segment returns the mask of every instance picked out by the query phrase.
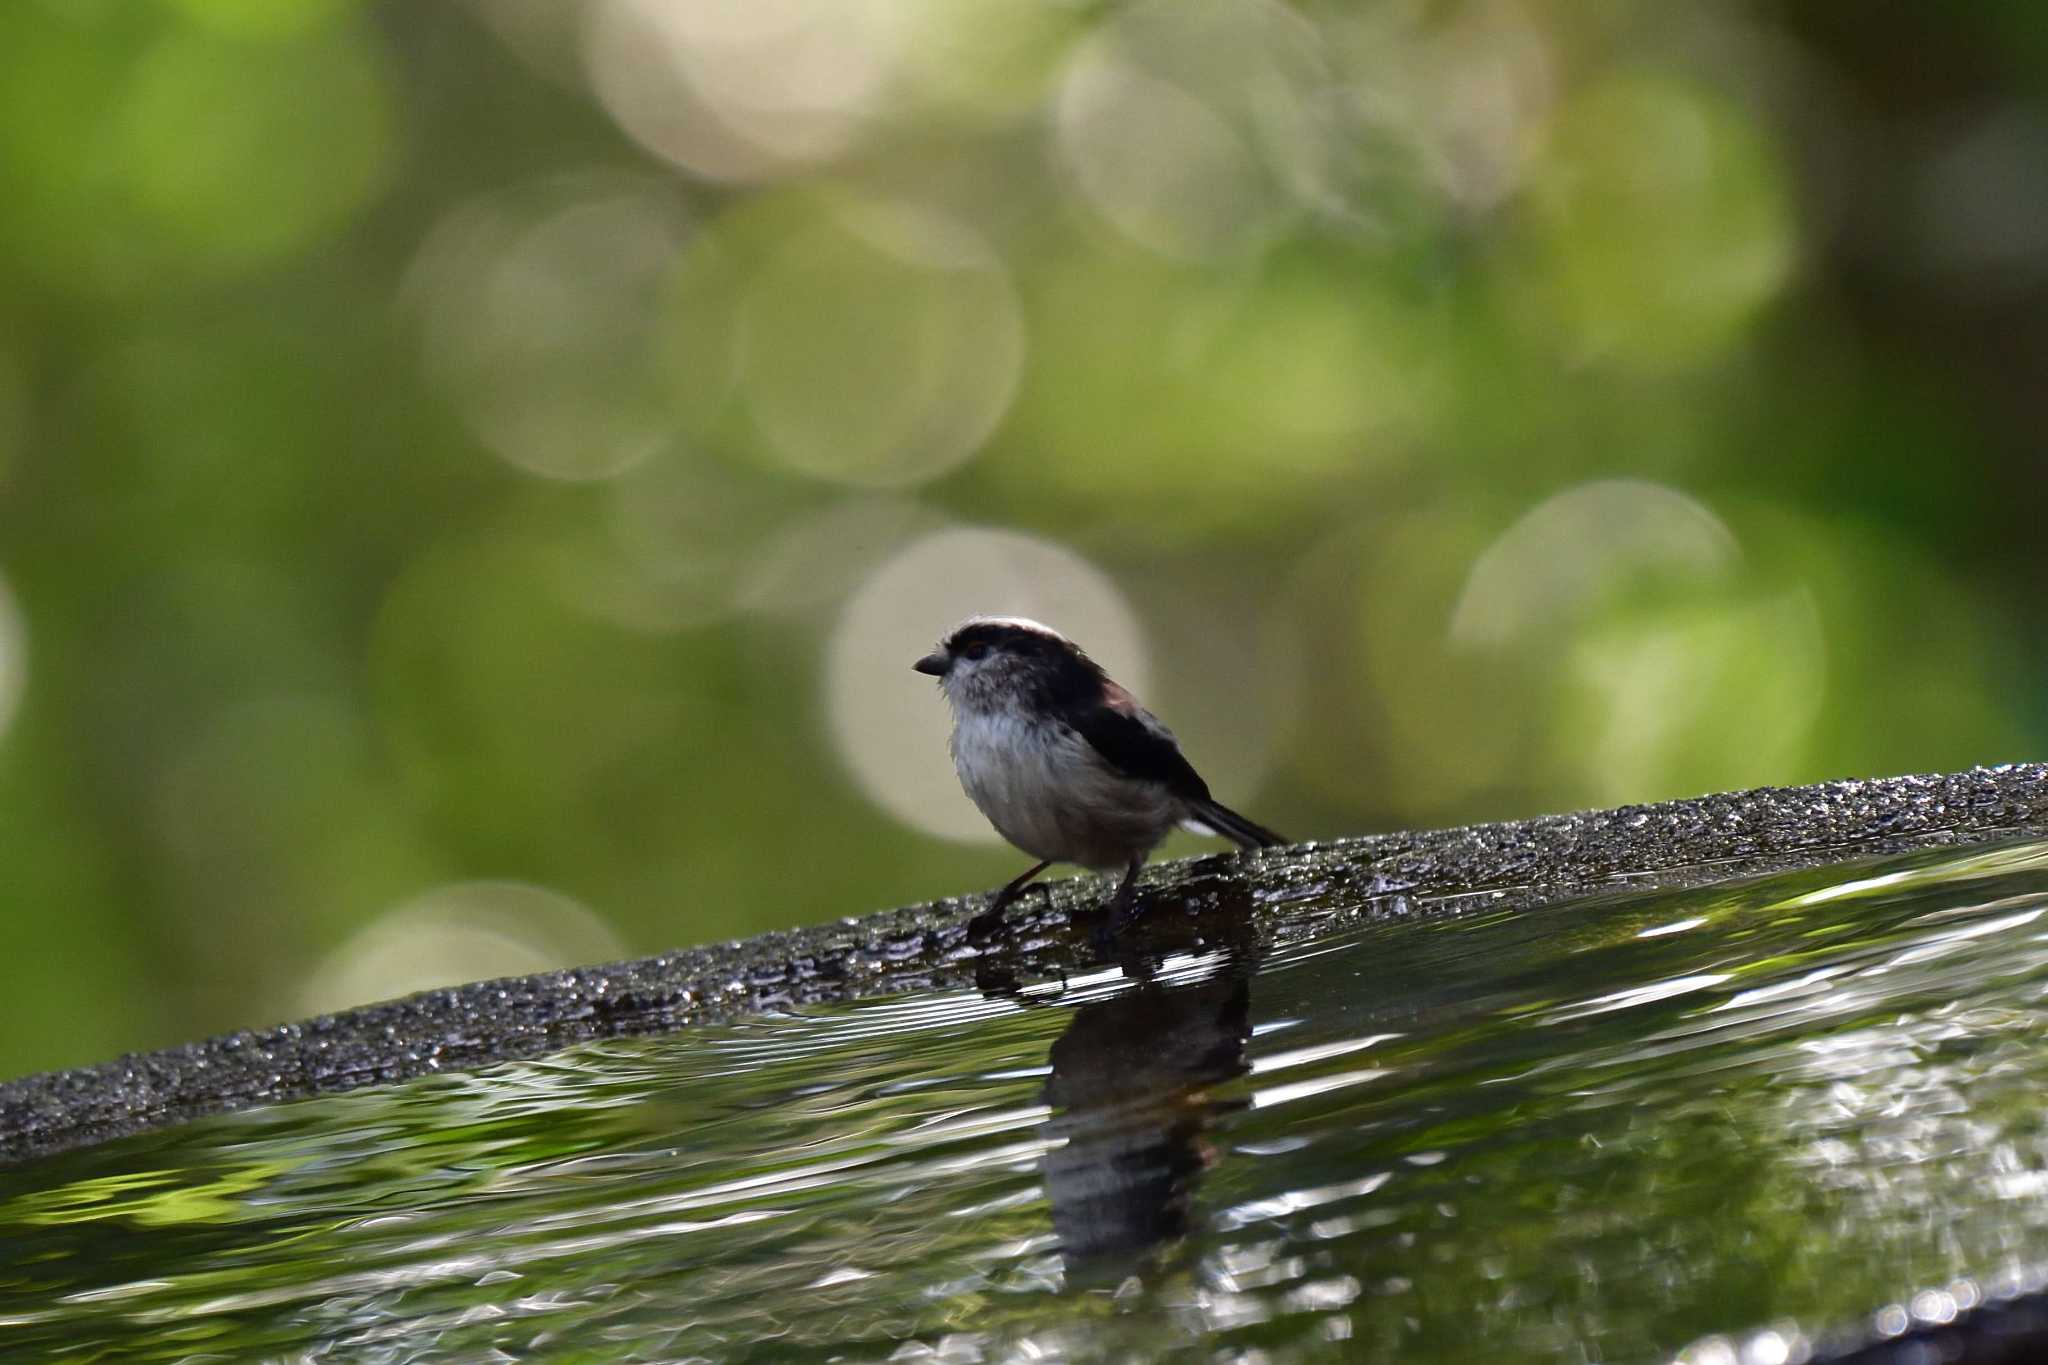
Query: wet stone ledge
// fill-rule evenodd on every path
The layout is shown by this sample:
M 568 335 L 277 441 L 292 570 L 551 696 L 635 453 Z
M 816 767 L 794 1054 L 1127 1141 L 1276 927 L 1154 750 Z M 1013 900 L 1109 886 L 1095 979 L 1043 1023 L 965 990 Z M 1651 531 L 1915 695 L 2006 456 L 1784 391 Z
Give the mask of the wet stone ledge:
M 971 988 L 992 958 L 1018 977 L 1078 969 L 1103 961 L 1093 935 L 1103 883 L 1084 878 L 1018 904 L 1008 933 L 986 944 L 970 944 L 964 924 L 983 899 L 975 895 L 628 962 L 480 983 L 0 1084 L 0 1162 L 16 1161 L 210 1113 L 533 1056 L 593 1038 L 666 1032 L 758 1011 L 925 990 Z M 1824 783 L 1429 832 L 1385 834 L 1277 849 L 1249 858 L 1213 856 L 1162 864 L 1148 872 L 1140 902 L 1146 916 L 1126 937 L 1154 940 L 1257 919 L 1260 905 L 1314 898 L 1344 906 L 1343 918 L 1454 914 L 1471 907 L 1525 907 L 1621 886 L 1683 886 L 1868 856 L 2048 834 L 2048 765 L 2024 764 L 1945 775 Z

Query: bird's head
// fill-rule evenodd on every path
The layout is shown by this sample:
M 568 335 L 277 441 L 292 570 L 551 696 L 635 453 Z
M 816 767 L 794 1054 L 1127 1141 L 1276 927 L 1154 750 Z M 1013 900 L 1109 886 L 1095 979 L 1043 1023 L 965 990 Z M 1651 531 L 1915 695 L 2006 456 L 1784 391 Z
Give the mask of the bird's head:
M 935 677 L 955 707 L 981 710 L 1070 704 L 1100 690 L 1105 679 L 1099 667 L 1063 634 L 1041 623 L 1021 617 L 978 615 L 963 621 L 948 634 L 937 649 L 914 662 L 914 670 Z

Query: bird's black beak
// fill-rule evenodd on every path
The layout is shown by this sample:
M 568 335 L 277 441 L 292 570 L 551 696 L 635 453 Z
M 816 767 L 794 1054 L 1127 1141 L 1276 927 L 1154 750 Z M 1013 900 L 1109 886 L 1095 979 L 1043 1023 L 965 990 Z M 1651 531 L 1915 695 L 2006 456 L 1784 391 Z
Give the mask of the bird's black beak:
M 942 651 L 936 651 L 920 658 L 912 665 L 915 671 L 935 677 L 943 677 L 948 670 L 950 663 L 948 656 Z

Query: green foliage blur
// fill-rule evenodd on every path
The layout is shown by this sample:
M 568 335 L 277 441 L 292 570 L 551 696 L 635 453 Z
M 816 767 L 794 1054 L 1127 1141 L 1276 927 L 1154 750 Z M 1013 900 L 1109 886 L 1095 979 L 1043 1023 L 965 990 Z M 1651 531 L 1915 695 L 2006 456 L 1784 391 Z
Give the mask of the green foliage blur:
M 11 0 L 0 19 L 0 1076 L 69 1064 L 444 982 L 727 938 L 990 886 L 1020 868 L 949 788 L 939 702 L 907 662 L 966 608 L 1034 609 L 1137 678 L 1226 799 L 1301 838 L 2042 755 L 2048 307 L 2048 9 L 2025 0 L 1965 7 L 1669 3 L 920 0 L 446 0 Z

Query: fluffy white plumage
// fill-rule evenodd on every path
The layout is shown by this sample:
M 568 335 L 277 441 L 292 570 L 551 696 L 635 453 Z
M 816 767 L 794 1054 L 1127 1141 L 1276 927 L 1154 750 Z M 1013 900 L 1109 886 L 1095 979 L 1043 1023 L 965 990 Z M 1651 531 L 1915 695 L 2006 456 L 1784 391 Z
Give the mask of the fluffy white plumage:
M 1150 852 L 1185 818 L 1184 805 L 1159 781 L 1129 777 L 1113 769 L 1079 732 L 1060 721 L 1035 718 L 1014 708 L 957 708 L 951 747 L 956 771 L 968 796 L 1006 840 L 1035 858 L 1101 870 L 1122 869 L 1134 855 Z

